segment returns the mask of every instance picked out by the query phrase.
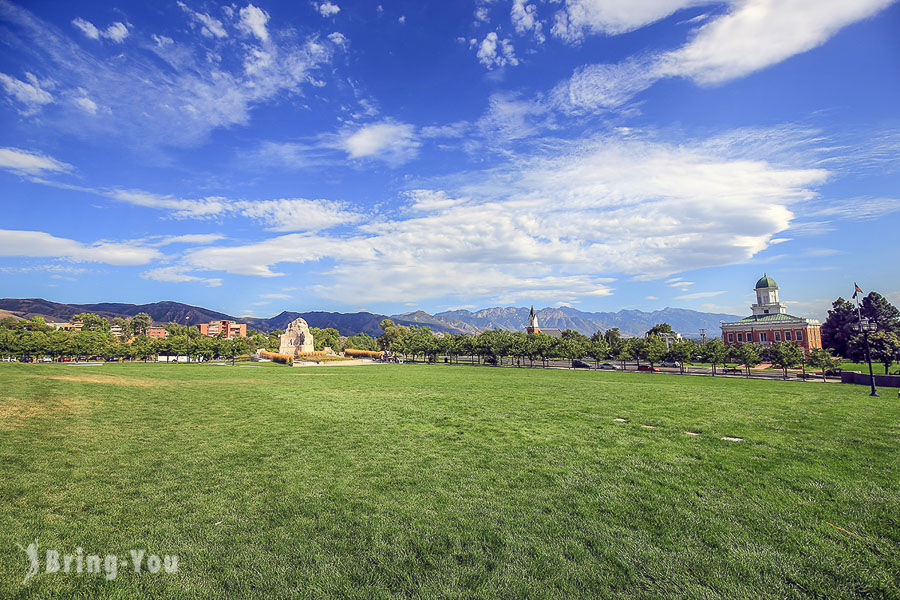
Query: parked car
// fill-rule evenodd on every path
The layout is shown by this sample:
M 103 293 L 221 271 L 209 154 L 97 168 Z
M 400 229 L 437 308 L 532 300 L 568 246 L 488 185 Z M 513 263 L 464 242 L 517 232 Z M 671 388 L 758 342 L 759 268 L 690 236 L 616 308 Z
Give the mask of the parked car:
M 24 356 L 21 360 L 20 362 L 25 363 L 33 363 L 34 361 L 33 357 L 29 356 Z
M 39 362 L 44 363 L 52 363 L 53 361 L 54 360 L 50 357 L 45 356 L 40 359 Z
M 676 368 L 680 367 L 680 363 L 678 361 L 666 360 L 667 361 L 662 361 L 660 364 L 661 367 L 672 368 Z
M 590 369 L 591 367 L 589 364 L 581 360 L 573 360 L 572 364 L 573 368 Z
M 621 370 L 621 367 L 618 366 L 612 363 L 602 363 L 596 368 L 606 370 Z
M 487 356 L 483 358 L 483 363 L 486 364 L 496 365 L 497 363 L 497 358 L 492 356 Z
M 659 372 L 659 369 L 650 365 L 644 364 L 642 365 L 638 365 L 637 369 L 638 371 Z
M 834 369 L 829 369 L 825 371 L 825 375 L 828 376 L 840 376 L 842 372 L 842 369 L 838 368 Z
M 721 371 L 725 374 L 735 374 L 739 375 L 743 373 L 742 369 L 735 367 L 724 367 Z
M 5 357 L 4 359 L 3 357 L 3 362 L 18 362 L 17 358 L 13 357 Z

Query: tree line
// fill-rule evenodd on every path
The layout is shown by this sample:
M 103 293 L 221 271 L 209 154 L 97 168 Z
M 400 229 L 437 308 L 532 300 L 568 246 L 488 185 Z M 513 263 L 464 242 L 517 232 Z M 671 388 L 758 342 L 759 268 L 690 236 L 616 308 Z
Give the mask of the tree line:
M 329 347 L 338 352 L 351 348 L 362 350 L 381 350 L 408 357 L 434 361 L 441 355 L 456 363 L 462 355 L 486 364 L 547 365 L 550 360 L 587 360 L 646 363 L 653 366 L 667 360 L 683 364 L 691 362 L 710 363 L 714 375 L 718 366 L 732 362 L 743 366 L 747 372 L 765 360 L 784 371 L 804 363 L 823 372 L 836 367 L 841 356 L 861 363 L 865 358 L 865 340 L 857 330 L 859 316 L 853 304 L 840 297 L 834 302 L 821 331 L 824 348 L 804 356 L 803 350 L 791 341 L 762 346 L 750 342 L 728 347 L 718 337 L 702 343 L 687 339 L 666 343 L 662 336 L 673 331 L 666 323 L 655 325 L 644 337 L 624 337 L 617 327 L 588 337 L 574 330 L 565 330 L 558 340 L 547 335 L 489 329 L 476 335 L 458 334 L 434 335 L 428 326 L 403 326 L 386 319 L 381 322 L 382 334 L 376 338 L 364 333 L 346 337 L 333 328 L 311 328 L 316 351 Z M 24 320 L 7 317 L 0 320 L 0 356 L 96 357 L 133 359 L 163 355 L 185 355 L 207 359 L 248 354 L 258 349 L 277 352 L 283 330 L 262 333 L 251 329 L 244 338 L 224 339 L 224 332 L 217 337 L 202 336 L 197 328 L 170 322 L 165 327 L 169 337 L 152 339 L 146 335 L 153 321 L 146 312 L 127 319 L 117 317 L 111 320 L 93 313 L 81 313 L 71 318 L 83 324 L 79 331 L 55 330 L 40 317 Z M 861 302 L 860 314 L 875 323 L 875 331 L 868 336 L 873 361 L 883 364 L 886 374 L 893 361 L 900 360 L 900 311 L 877 292 L 871 292 Z M 120 336 L 112 335 L 112 327 L 119 327 Z

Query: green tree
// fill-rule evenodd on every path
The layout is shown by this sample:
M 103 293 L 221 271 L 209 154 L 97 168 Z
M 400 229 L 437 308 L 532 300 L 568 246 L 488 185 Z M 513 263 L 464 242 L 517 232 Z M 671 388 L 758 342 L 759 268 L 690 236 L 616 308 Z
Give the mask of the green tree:
M 821 327 L 822 345 L 837 355 L 844 357 L 849 357 L 848 343 L 850 339 L 854 337 L 858 319 L 856 307 L 850 302 L 840 297 L 834 301 L 825 321 Z
M 803 349 L 791 342 L 785 341 L 780 341 L 766 348 L 766 352 L 773 365 L 782 369 L 784 379 L 787 379 L 787 370 L 796 366 L 801 363 L 804 357 Z
M 77 314 L 72 317 L 72 323 L 79 321 L 83 322 L 82 330 L 97 331 L 109 331 L 110 327 L 109 320 L 94 313 L 85 312 Z
M 33 331 L 37 331 L 46 333 L 54 330 L 54 328 L 47 325 L 45 319 L 40 316 L 33 316 L 26 324 L 25 326 L 28 330 Z
M 528 334 L 522 331 L 518 331 L 511 334 L 510 341 L 509 353 L 515 360 L 517 365 L 520 366 L 529 353 L 529 341 Z
M 320 351 L 329 346 L 333 351 L 338 352 L 343 350 L 340 342 L 341 336 L 337 329 L 333 328 L 310 328 L 310 332 L 313 337 L 315 351 Z
M 878 331 L 886 331 L 900 334 L 900 311 L 879 293 L 873 291 L 863 298 L 860 311 L 863 317 L 868 319 L 876 324 Z
M 547 335 L 542 333 L 537 334 L 532 334 L 532 350 L 536 356 L 541 359 L 543 367 L 546 367 L 548 359 L 550 359 L 554 349 L 554 339 Z
M 586 355 L 589 356 L 595 360 L 595 365 L 599 366 L 600 361 L 606 358 L 609 354 L 610 349 L 608 344 L 602 336 L 598 336 L 597 339 L 592 339 L 589 343 L 586 349 Z
M 121 338 L 124 340 L 130 339 L 131 335 L 131 327 L 129 322 L 123 318 L 119 317 L 114 317 L 111 322 L 111 326 L 116 326 L 120 327 L 121 331 Z
M 746 369 L 747 377 L 750 377 L 751 373 L 750 369 L 761 362 L 761 347 L 753 343 L 743 343 L 733 348 L 732 356 L 740 364 L 744 365 Z
M 144 312 L 140 312 L 131 318 L 130 325 L 131 331 L 133 335 L 142 335 L 146 336 L 147 330 L 152 324 L 152 319 L 148 313 Z
M 654 325 L 647 333 L 647 336 L 659 336 L 662 334 L 669 334 L 673 333 L 673 329 L 668 323 L 664 323 Z
M 840 361 L 832 356 L 828 350 L 823 348 L 819 348 L 812 351 L 807 358 L 807 363 L 812 368 L 821 370 L 823 381 L 826 381 L 826 370 L 832 369 L 836 369 L 840 363 Z
M 656 335 L 652 335 L 643 340 L 638 353 L 640 357 L 650 364 L 651 368 L 662 359 L 668 351 L 666 344 L 661 338 Z
M 352 348 L 353 349 L 374 351 L 378 349 L 378 343 L 376 339 L 365 333 L 361 333 L 357 335 L 348 337 L 344 345 L 344 349 Z
M 13 330 L 18 330 L 22 328 L 23 321 L 12 316 L 8 316 L 0 319 L 0 329 Z
M 387 319 L 383 319 L 380 325 L 383 333 L 378 339 L 379 346 L 383 350 L 395 353 L 404 353 L 402 349 L 404 338 L 408 335 L 409 331 L 408 327 L 394 324 L 393 320 Z
M 880 363 L 884 366 L 885 374 L 889 373 L 890 366 L 895 361 L 900 360 L 900 340 L 896 334 L 890 331 L 877 331 L 868 335 L 868 339 L 871 359 L 874 363 Z M 865 337 L 860 334 L 851 339 L 849 345 L 849 353 L 851 358 L 858 362 L 865 362 Z
M 681 374 L 684 374 L 685 370 L 685 364 L 693 360 L 694 355 L 697 353 L 697 346 L 692 340 L 681 340 L 672 344 L 668 352 L 668 356 L 670 359 L 678 362 Z
M 574 360 L 583 357 L 586 349 L 584 343 L 578 338 L 574 336 L 562 337 L 555 341 L 553 353 L 557 357 L 566 359 L 570 361 L 570 366 L 574 366 Z
M 716 373 L 716 366 L 719 364 L 724 364 L 728 354 L 728 349 L 719 337 L 709 340 L 700 347 L 700 354 L 704 361 L 711 364 L 712 374 L 714 377 Z

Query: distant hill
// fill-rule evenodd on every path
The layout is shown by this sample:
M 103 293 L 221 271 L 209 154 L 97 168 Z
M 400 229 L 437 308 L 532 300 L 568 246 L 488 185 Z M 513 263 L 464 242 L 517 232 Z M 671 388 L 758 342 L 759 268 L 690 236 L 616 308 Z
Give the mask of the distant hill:
M 170 322 L 194 324 L 220 319 L 226 319 L 247 323 L 248 327 L 265 332 L 286 328 L 289 323 L 302 316 L 311 327 L 324 328 L 333 327 L 345 336 L 361 333 L 377 336 L 381 334 L 380 322 L 389 317 L 397 324 L 409 326 L 427 326 L 436 332 L 472 334 L 494 328 L 515 331 L 524 330 L 530 308 L 521 307 L 492 307 L 473 312 L 466 310 L 446 311 L 432 315 L 423 311 L 408 312 L 390 317 L 367 312 L 347 313 L 316 311 L 303 313 L 285 311 L 271 318 L 236 317 L 208 309 L 172 301 L 164 301 L 139 305 L 123 303 L 65 304 L 36 298 L 24 299 L 0 299 L 0 314 L 26 318 L 40 316 L 51 322 L 68 321 L 73 315 L 83 312 L 94 312 L 110 319 L 117 317 L 129 318 L 144 311 L 157 323 L 164 324 Z M 625 335 L 641 335 L 658 323 L 669 323 L 675 331 L 690 337 L 699 337 L 699 330 L 704 327 L 717 336 L 720 321 L 731 321 L 741 318 L 735 315 L 709 313 L 673 308 L 649 312 L 635 310 L 589 313 L 568 307 L 548 308 L 537 311 L 539 323 L 543 327 L 575 330 L 586 335 L 616 327 Z
M 271 318 L 241 318 L 204 308 L 171 301 L 165 301 L 139 305 L 124 303 L 66 304 L 39 299 L 7 299 L 0 299 L 0 314 L 23 318 L 39 316 L 50 322 L 68 321 L 73 315 L 85 312 L 93 312 L 110 319 L 117 317 L 129 318 L 141 312 L 147 312 L 156 324 L 165 324 L 172 321 L 182 324 L 193 324 L 225 319 L 246 323 L 250 328 L 265 332 L 286 328 L 289 323 L 299 317 L 303 317 L 311 327 L 324 328 L 333 327 L 346 336 L 364 333 L 374 336 L 381 335 L 380 322 L 388 316 L 365 312 L 353 313 L 343 313 L 316 311 L 303 313 L 285 311 Z M 452 326 L 436 323 L 431 325 L 432 331 L 457 332 Z M 415 321 L 398 318 L 392 318 L 395 323 L 408 326 L 419 325 Z
M 676 331 L 688 337 L 699 337 L 701 327 L 717 334 L 720 321 L 731 321 L 741 318 L 735 315 L 702 312 L 685 309 L 670 308 L 649 312 L 634 310 L 623 310 L 616 312 L 584 312 L 570 307 L 542 308 L 536 312 L 540 326 L 549 328 L 572 329 L 586 335 L 616 327 L 625 335 L 642 335 L 654 325 L 660 323 L 668 323 Z M 524 329 L 530 309 L 523 307 L 494 307 L 473 312 L 466 310 L 447 311 L 435 314 L 432 319 L 449 326 L 459 327 L 459 322 L 481 330 L 496 328 L 515 331 Z M 419 316 L 418 320 L 423 323 L 426 318 Z

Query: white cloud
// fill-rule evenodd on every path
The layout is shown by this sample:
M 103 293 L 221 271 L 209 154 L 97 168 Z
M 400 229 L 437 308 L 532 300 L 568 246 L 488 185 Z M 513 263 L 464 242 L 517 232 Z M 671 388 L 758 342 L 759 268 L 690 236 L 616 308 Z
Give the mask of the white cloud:
M 139 206 L 159 209 L 170 210 L 173 217 L 180 218 L 197 218 L 210 217 L 223 214 L 229 209 L 227 201 L 221 197 L 210 197 L 199 199 L 182 199 L 169 195 L 161 195 L 139 190 L 114 189 L 101 193 L 116 200 Z
M 336 45 L 341 46 L 347 46 L 348 40 L 342 33 L 338 32 L 333 32 L 327 36 L 329 40 Z
M 201 13 L 193 10 L 182 2 L 178 2 L 178 6 L 191 17 L 193 23 L 200 25 L 201 29 L 201 33 L 204 37 L 211 38 L 226 38 L 228 35 L 221 21 L 205 13 Z M 172 40 L 168 38 L 164 38 L 171 44 Z
M 517 66 L 519 62 L 515 55 L 514 48 L 510 39 L 506 38 L 501 40 L 496 32 L 489 32 L 477 47 L 476 55 L 481 63 L 489 69 L 496 67 L 513 66 Z
M 340 144 L 351 159 L 366 158 L 376 158 L 393 165 L 398 165 L 415 158 L 421 145 L 416 136 L 414 127 L 409 124 L 390 121 L 383 122 L 366 125 L 354 131 L 343 134 Z
M 98 28 L 88 21 L 81 18 L 77 18 L 72 21 L 72 24 L 84 33 L 89 38 L 97 40 L 100 36 L 100 32 Z
M 223 239 L 227 239 L 221 234 L 184 234 L 182 235 L 175 235 L 165 236 L 151 245 L 158 246 L 174 244 L 194 244 L 201 245 L 210 244 Z
M 624 2 L 620 0 L 566 0 L 564 8 L 556 13 L 551 34 L 569 42 L 580 42 L 586 33 L 616 35 L 637 29 L 666 17 L 682 9 L 690 6 L 716 3 L 720 0 L 631 0 Z
M 34 114 L 44 105 L 53 102 L 53 96 L 47 91 L 43 89 L 40 81 L 32 73 L 26 73 L 27 82 L 12 77 L 0 72 L 0 83 L 7 94 L 13 97 L 26 107 L 22 112 L 26 116 Z
M 129 31 L 127 25 L 120 22 L 116 22 L 109 26 L 102 35 L 107 38 L 112 40 L 117 43 L 121 43 L 129 35 Z
M 406 16 L 405 15 L 401 15 L 398 19 L 398 23 L 401 24 L 405 24 L 406 20 Z
M 89 245 L 71 239 L 56 237 L 45 232 L 16 230 L 0 230 L 0 256 L 59 258 L 77 261 L 95 262 L 121 266 L 142 265 L 163 256 L 157 249 L 132 244 L 101 241 Z
M 537 16 L 537 7 L 533 4 L 527 4 L 528 0 L 513 0 L 513 4 L 511 10 L 511 20 L 517 32 L 521 34 L 533 32 L 535 39 L 538 43 L 542 43 L 546 40 L 543 31 L 543 24 Z
M 97 114 L 99 108 L 97 104 L 92 100 L 85 96 L 77 98 L 74 101 L 81 109 L 90 114 Z
M 714 297 L 726 293 L 726 291 L 713 291 L 711 292 L 700 292 L 688 294 L 681 295 L 674 298 L 677 300 L 691 300 L 703 298 Z
M 744 76 L 821 45 L 836 32 L 845 26 L 873 15 L 895 0 L 857 0 L 850 2 L 843 0 L 778 0 L 749 0 L 737 5 L 732 12 L 715 19 L 702 26 L 690 42 L 681 48 L 662 56 L 662 74 L 688 77 L 701 84 L 716 83 Z
M 57 160 L 51 157 L 38 154 L 15 148 L 7 147 L 5 148 L 0 148 L 0 168 L 2 168 L 21 173 L 26 173 L 30 175 L 40 175 L 46 171 L 53 172 L 67 172 L 73 169 L 72 165 Z
M 459 295 L 505 302 L 520 298 L 571 302 L 586 296 L 610 294 L 610 275 L 625 274 L 640 279 L 656 279 L 687 270 L 741 262 L 764 250 L 777 233 L 790 227 L 794 208 L 815 196 L 811 188 L 823 182 L 828 173 L 817 169 L 792 169 L 706 151 L 701 142 L 675 145 L 630 133 L 626 137 L 609 136 L 563 147 L 540 158 L 519 161 L 502 168 L 450 178 L 442 188 L 418 189 L 407 192 L 408 209 L 396 217 L 358 223 L 353 231 L 342 234 L 290 234 L 244 245 L 191 250 L 185 257 L 185 265 L 196 270 L 217 270 L 263 277 L 281 276 L 278 264 L 314 262 L 329 258 L 328 281 L 312 291 L 326 298 L 355 297 L 364 302 L 389 301 L 402 297 L 410 301 Z M 693 284 L 678 277 L 669 283 L 684 290 Z
M 325 2 L 322 2 L 315 6 L 317 10 L 323 17 L 330 17 L 334 16 L 339 13 L 341 9 L 338 5 L 326 0 Z
M 81 18 L 77 18 L 72 21 L 72 24 L 84 33 L 86 37 L 96 40 L 103 38 L 109 39 L 117 43 L 121 43 L 129 34 L 128 25 L 120 22 L 115 22 L 109 26 L 104 31 L 98 28 L 90 22 Z
M 583 67 L 554 90 L 553 96 L 560 107 L 591 111 L 600 108 L 615 108 L 663 77 L 680 77 L 690 79 L 701 85 L 716 84 L 748 75 L 821 45 L 843 27 L 876 14 L 895 0 L 860 0 L 853 2 L 842 0 L 733 0 L 731 11 L 711 18 L 693 32 L 689 40 L 678 49 L 644 56 L 635 56 L 617 64 L 601 64 Z M 569 41 L 579 41 L 585 32 L 615 34 L 636 29 L 690 5 L 715 4 L 712 0 L 650 0 L 618 4 L 609 0 L 567 0 L 566 9 L 558 14 L 552 33 Z
M 238 27 L 243 31 L 249 35 L 253 35 L 263 42 L 269 41 L 269 35 L 266 26 L 270 16 L 263 10 L 251 4 L 249 4 L 240 10 L 240 20 Z
M 222 284 L 222 278 L 204 278 L 188 274 L 185 268 L 177 266 L 170 266 L 150 270 L 141 274 L 142 278 L 171 283 L 196 282 L 202 283 L 209 287 L 220 287 Z
M 655 296 L 650 295 L 645 297 L 645 300 L 658 300 L 659 298 Z
M 276 42 L 267 29 L 267 14 L 250 4 L 241 10 L 239 27 L 246 33 L 263 41 L 263 47 L 217 38 L 219 31 L 211 20 L 204 26 L 217 44 L 214 50 L 198 44 L 199 40 L 178 41 L 158 35 L 147 40 L 143 47 L 156 55 L 154 59 L 141 52 L 129 52 L 109 57 L 84 48 L 51 24 L 45 23 L 20 6 L 3 5 L 4 18 L 11 24 L 8 43 L 22 49 L 24 58 L 42 67 L 41 80 L 52 80 L 61 95 L 87 97 L 101 108 L 94 119 L 82 119 L 84 107 L 72 102 L 60 103 L 58 110 L 42 110 L 42 124 L 57 131 L 78 134 L 91 139 L 102 136 L 119 140 L 125 139 L 143 148 L 161 146 L 188 146 L 200 143 L 215 129 L 247 124 L 256 105 L 298 94 L 313 83 L 313 73 L 331 60 L 335 45 L 318 40 L 316 33 L 304 37 L 290 29 L 280 31 Z M 31 89 L 0 76 L 4 88 L 22 101 L 29 100 L 28 109 L 36 113 L 53 100 L 45 85 L 41 88 L 27 82 Z M 108 32 L 98 30 L 100 38 Z
M 283 232 L 290 231 L 317 231 L 351 223 L 357 222 L 363 217 L 341 203 L 324 200 L 292 199 L 281 199 L 265 201 L 241 201 L 233 203 L 233 210 L 240 215 L 261 222 L 270 230 Z
M 293 297 L 289 294 L 281 293 L 269 293 L 267 294 L 260 294 L 259 298 L 276 299 L 289 299 Z

